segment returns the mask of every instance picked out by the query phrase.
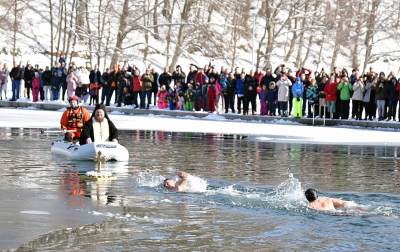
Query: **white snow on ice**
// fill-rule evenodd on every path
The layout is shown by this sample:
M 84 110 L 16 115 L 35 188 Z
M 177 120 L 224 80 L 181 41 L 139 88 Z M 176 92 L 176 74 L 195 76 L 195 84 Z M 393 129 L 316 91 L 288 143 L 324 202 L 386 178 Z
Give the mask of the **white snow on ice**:
M 228 120 L 218 115 L 210 115 L 205 118 L 175 118 L 167 116 L 158 116 L 154 115 L 150 116 L 144 115 L 139 116 L 111 114 L 110 117 L 119 130 L 151 130 L 173 132 L 187 132 L 204 133 L 227 134 L 248 135 L 260 141 L 294 142 L 305 143 L 339 144 L 354 145 L 377 145 L 400 146 L 400 133 L 395 131 L 372 130 L 355 128 L 323 127 L 307 126 L 292 124 L 285 124 L 254 122 Z M 28 110 L 3 108 L 0 111 L 0 127 L 17 128 L 59 128 L 62 112 L 58 111 Z

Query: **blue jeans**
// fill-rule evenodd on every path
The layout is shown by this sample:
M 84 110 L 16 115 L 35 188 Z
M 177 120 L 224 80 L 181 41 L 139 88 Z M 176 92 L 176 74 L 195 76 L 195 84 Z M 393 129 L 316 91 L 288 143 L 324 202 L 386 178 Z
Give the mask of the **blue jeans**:
M 12 100 L 17 100 L 19 99 L 20 87 L 20 80 L 13 80 L 12 83 L 12 91 L 13 95 L 12 96 Z

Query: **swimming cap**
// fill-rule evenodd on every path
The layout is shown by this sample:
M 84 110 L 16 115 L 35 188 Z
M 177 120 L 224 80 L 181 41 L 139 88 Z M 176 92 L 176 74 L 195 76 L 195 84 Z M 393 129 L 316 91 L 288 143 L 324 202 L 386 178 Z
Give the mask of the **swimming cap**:
M 308 201 L 311 202 L 315 201 L 318 197 L 317 191 L 315 189 L 311 188 L 310 188 L 305 191 L 305 195 Z

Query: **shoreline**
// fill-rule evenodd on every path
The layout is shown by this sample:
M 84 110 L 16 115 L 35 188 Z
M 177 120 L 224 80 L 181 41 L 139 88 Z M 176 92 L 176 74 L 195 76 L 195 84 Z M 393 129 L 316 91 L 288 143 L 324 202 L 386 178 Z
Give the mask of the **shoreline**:
M 400 122 L 394 121 L 366 121 L 331 119 L 314 118 L 302 118 L 298 119 L 291 117 L 270 116 L 252 115 L 243 115 L 230 113 L 226 114 L 224 113 L 214 114 L 216 113 L 172 110 L 148 109 L 134 109 L 130 106 L 125 107 L 107 106 L 107 113 L 118 113 L 126 115 L 138 115 L 143 116 L 147 115 L 158 116 L 167 116 L 175 118 L 188 117 L 211 120 L 214 115 L 219 118 L 215 120 L 239 121 L 248 122 L 274 123 L 279 124 L 295 124 L 308 126 L 347 127 L 351 128 L 380 129 L 400 129 Z M 10 101 L 0 100 L 0 108 L 34 108 L 39 110 L 52 111 L 58 111 L 67 107 L 67 103 L 57 102 L 42 102 Z M 92 111 L 95 106 L 81 105 Z

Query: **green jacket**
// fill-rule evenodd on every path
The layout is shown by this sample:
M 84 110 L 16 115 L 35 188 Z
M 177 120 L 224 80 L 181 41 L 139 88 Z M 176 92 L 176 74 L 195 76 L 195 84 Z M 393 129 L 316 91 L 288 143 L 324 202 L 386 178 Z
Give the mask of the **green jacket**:
M 341 82 L 338 86 L 338 88 L 337 88 L 340 92 L 340 100 L 344 100 L 345 101 L 350 100 L 351 96 L 352 85 L 348 82 L 345 83 Z

